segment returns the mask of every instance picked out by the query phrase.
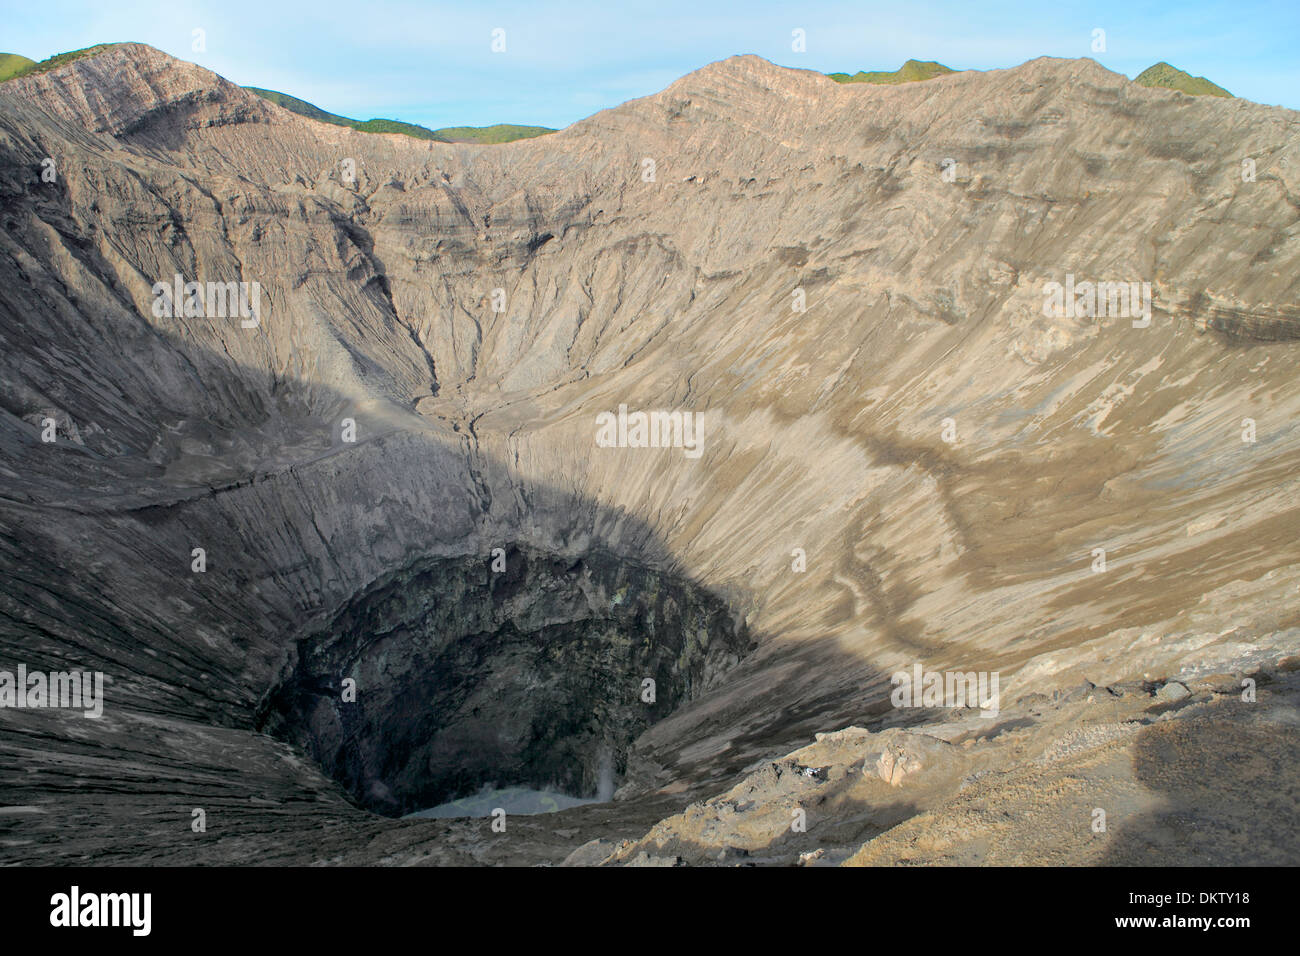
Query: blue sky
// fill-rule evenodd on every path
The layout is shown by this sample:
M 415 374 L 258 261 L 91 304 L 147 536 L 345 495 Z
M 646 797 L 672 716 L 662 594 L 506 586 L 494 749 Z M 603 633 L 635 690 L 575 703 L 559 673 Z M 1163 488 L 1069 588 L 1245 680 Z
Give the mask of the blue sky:
M 141 41 L 215 71 L 238 83 L 280 90 L 346 116 L 395 118 L 433 127 L 507 122 L 561 127 L 600 109 L 658 91 L 689 71 L 735 53 L 756 53 L 779 64 L 828 72 L 896 68 L 908 57 L 937 60 L 957 69 L 1007 68 L 1038 56 L 1089 57 L 1131 77 L 1160 59 L 1256 101 L 1300 109 L 1300 0 L 1125 2 L 922 0 L 915 2 L 709 2 L 705 0 L 431 3 L 367 0 L 168 2 L 6 1 L 0 50 L 39 58 L 105 41 Z M 807 52 L 793 52 L 791 34 L 796 27 L 806 32 Z M 505 29 L 506 52 L 491 52 L 492 30 Z M 193 29 L 206 30 L 206 53 L 191 50 Z M 1106 52 L 1092 52 L 1093 29 L 1106 31 Z

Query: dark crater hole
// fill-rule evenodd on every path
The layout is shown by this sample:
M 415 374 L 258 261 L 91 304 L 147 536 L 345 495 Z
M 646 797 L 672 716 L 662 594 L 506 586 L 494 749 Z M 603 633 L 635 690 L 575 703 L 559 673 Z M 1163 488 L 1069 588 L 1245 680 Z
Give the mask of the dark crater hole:
M 519 786 L 606 799 L 626 771 L 628 745 L 648 727 L 716 683 L 752 648 L 748 634 L 720 598 L 693 582 L 600 551 L 573 558 L 513 546 L 505 550 L 505 571 L 492 571 L 492 559 L 478 556 L 426 559 L 373 584 L 350 600 L 324 628 L 299 640 L 291 673 L 262 701 L 258 728 L 301 747 L 349 792 L 358 805 L 377 813 L 396 817 L 475 793 L 485 786 Z M 344 680 L 355 680 L 355 702 L 344 701 Z M 654 680 L 654 702 L 643 700 L 646 678 Z

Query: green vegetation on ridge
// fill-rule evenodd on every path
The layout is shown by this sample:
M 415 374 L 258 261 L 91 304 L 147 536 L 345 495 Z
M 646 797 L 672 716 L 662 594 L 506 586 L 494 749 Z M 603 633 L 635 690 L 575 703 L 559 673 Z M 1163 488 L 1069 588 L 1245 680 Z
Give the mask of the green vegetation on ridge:
M 387 119 L 373 119 L 366 121 L 359 121 L 325 111 L 303 100 L 278 92 L 249 86 L 244 88 L 290 111 L 314 120 L 371 133 L 398 133 L 411 136 L 419 139 L 445 141 L 437 132 L 418 125 Z
M 1203 77 L 1195 77 L 1162 61 L 1150 67 L 1137 76 L 1135 82 L 1145 86 L 1173 89 L 1189 95 L 1206 95 L 1224 97 L 1232 97 L 1231 93 Z
M 855 74 L 839 73 L 826 74 L 832 79 L 841 83 L 866 83 L 892 85 L 927 80 L 956 72 L 936 61 L 920 61 L 909 58 L 898 71 L 860 71 Z M 1139 74 L 1135 81 L 1143 86 L 1173 89 L 1191 95 L 1207 95 L 1231 98 L 1231 93 L 1203 77 L 1194 77 L 1165 62 L 1160 62 Z
M 0 82 L 27 71 L 36 65 L 35 61 L 17 54 L 0 53 Z
M 107 43 L 78 50 L 58 54 L 36 63 L 25 57 L 15 54 L 0 54 L 7 59 L 3 67 L 0 67 L 0 82 L 22 76 L 43 73 L 84 57 L 93 56 L 119 44 Z M 11 73 L 7 69 L 10 61 L 23 61 Z
M 491 126 L 479 127 L 453 127 L 441 128 L 435 132 L 448 138 L 449 142 L 496 144 L 537 137 L 556 131 L 552 128 L 511 124 L 496 124 Z
M 448 143 L 457 142 L 488 144 L 496 144 L 543 135 L 555 131 L 551 128 L 505 124 L 484 127 L 451 127 L 433 130 L 417 125 L 389 119 L 375 119 L 359 121 L 323 110 L 308 102 L 279 92 L 253 87 L 244 88 L 290 111 L 311 119 L 370 133 L 398 133 L 421 139 Z
M 556 131 L 547 127 L 501 124 L 483 127 L 452 127 L 434 130 L 415 124 L 389 119 L 356 120 L 323 110 L 306 101 L 275 91 L 252 87 L 243 87 L 251 92 L 290 111 L 311 119 L 374 134 L 401 134 L 419 139 L 451 143 L 499 144 L 543 135 Z M 0 82 L 15 78 L 42 73 L 85 57 L 92 56 L 118 45 L 113 42 L 59 54 L 38 62 L 18 54 L 0 53 Z
M 937 62 L 909 59 L 896 71 L 860 71 L 855 74 L 839 73 L 826 74 L 832 79 L 841 83 L 867 83 L 889 85 L 928 80 L 940 76 L 950 74 L 955 71 Z
M 356 120 L 323 110 L 304 100 L 275 91 L 250 86 L 243 88 L 275 104 L 307 118 L 368 133 L 405 135 L 424 140 L 452 143 L 498 144 L 545 135 L 556 130 L 547 127 L 501 124 L 483 127 L 450 127 L 433 130 L 419 125 L 391 119 Z M 891 85 L 928 80 L 956 72 L 939 62 L 908 59 L 897 71 L 859 71 L 855 74 L 829 73 L 828 77 L 839 83 L 863 83 Z M 1148 87 L 1167 88 L 1195 96 L 1233 97 L 1231 93 L 1203 77 L 1195 77 L 1162 61 L 1139 73 L 1134 82 Z M 24 76 L 43 73 L 85 57 L 92 56 L 118 45 L 108 43 L 59 54 L 38 62 L 18 54 L 0 52 L 0 82 Z

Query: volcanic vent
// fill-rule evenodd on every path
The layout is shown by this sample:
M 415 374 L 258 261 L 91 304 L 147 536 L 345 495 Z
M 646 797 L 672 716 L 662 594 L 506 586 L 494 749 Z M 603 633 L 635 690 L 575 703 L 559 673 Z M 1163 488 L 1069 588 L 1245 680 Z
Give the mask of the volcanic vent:
M 386 815 L 407 813 L 469 794 L 488 784 L 519 784 L 586 797 L 611 797 L 613 782 L 626 775 L 628 746 L 651 724 L 716 684 L 750 647 L 722 602 L 697 586 L 599 551 L 570 559 L 511 547 L 494 557 L 495 572 L 479 559 L 438 559 L 404 569 L 352 598 L 322 631 L 300 639 L 294 672 L 268 699 L 263 727 L 302 746 L 365 807 Z M 346 678 L 367 691 L 346 701 L 341 691 Z

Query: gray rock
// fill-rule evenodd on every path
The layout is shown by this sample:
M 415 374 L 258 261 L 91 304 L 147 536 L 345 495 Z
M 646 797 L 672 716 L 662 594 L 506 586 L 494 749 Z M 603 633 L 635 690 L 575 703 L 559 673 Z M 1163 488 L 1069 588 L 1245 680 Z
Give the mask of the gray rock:
M 1156 693 L 1156 697 L 1164 701 L 1176 701 L 1190 696 L 1190 691 L 1185 685 L 1177 681 L 1168 681 Z

